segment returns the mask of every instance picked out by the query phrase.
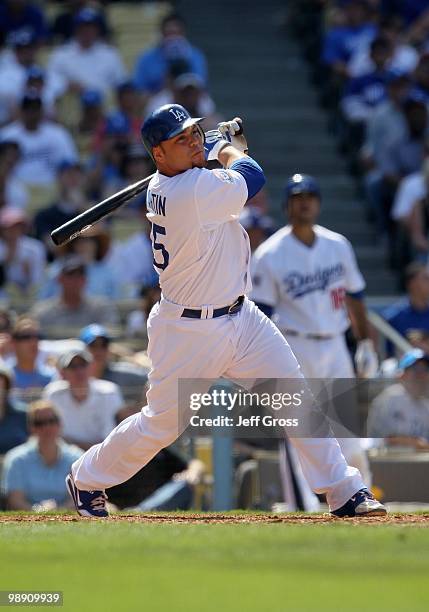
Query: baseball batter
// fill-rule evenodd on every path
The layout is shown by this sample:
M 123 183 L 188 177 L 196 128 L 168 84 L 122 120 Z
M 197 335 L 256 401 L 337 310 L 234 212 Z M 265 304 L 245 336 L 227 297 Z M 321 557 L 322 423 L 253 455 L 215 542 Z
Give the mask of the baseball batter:
M 107 517 L 104 489 L 129 479 L 159 451 L 178 437 L 178 380 L 182 378 L 218 378 L 222 376 L 232 379 L 297 378 L 302 376 L 298 363 L 286 341 L 272 322 L 245 296 L 251 289 L 249 240 L 238 219 L 244 204 L 261 189 L 265 181 L 262 168 L 244 152 L 247 146 L 243 136 L 237 136 L 238 122 L 229 122 L 225 137 L 218 129 L 203 135 L 200 125 L 201 118 L 192 118 L 183 107 L 172 103 L 155 110 L 142 125 L 142 138 L 157 166 L 157 171 L 149 185 L 147 198 L 148 218 L 152 225 L 152 242 L 155 267 L 159 274 L 163 297 L 152 310 L 148 320 L 149 354 L 152 364 L 149 379 L 148 403 L 141 412 L 126 419 L 100 444 L 94 446 L 73 464 L 67 483 L 78 512 L 84 516 Z M 367 490 L 358 469 L 348 466 L 335 439 L 296 439 L 292 442 L 298 452 L 306 478 L 314 491 L 326 493 L 331 511 L 340 516 L 383 514 L 387 511 Z M 206 160 L 218 160 L 224 169 L 207 170 Z
M 296 173 L 287 181 L 285 202 L 289 224 L 274 234 L 255 251 L 252 261 L 253 299 L 266 314 L 270 316 L 285 336 L 300 365 L 305 377 L 329 379 L 355 377 L 354 369 L 343 333 L 350 327 L 349 311 L 360 338 L 356 353 L 356 368 L 361 377 L 375 376 L 378 360 L 369 333 L 366 311 L 363 299 L 365 282 L 358 268 L 351 244 L 344 236 L 315 224 L 320 211 L 321 194 L 318 184 L 313 177 Z M 344 454 L 350 464 L 358 467 L 368 483 L 370 474 L 367 458 L 358 439 L 344 438 L 340 442 Z

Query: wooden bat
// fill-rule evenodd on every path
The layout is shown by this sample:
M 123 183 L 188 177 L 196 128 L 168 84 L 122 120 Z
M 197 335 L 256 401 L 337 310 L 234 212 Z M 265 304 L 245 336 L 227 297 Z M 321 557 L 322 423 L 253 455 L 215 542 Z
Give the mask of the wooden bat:
M 63 245 L 77 237 L 87 230 L 94 224 L 114 212 L 132 198 L 146 190 L 149 182 L 154 175 L 153 174 L 125 188 L 93 206 L 51 232 L 51 238 L 55 245 L 59 246 Z

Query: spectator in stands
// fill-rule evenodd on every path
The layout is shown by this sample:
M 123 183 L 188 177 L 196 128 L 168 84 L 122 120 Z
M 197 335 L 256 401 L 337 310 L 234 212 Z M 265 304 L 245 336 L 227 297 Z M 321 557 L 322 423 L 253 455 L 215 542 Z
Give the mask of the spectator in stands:
M 387 69 L 400 72 L 406 74 L 413 72 L 417 65 L 419 60 L 419 55 L 415 48 L 402 40 L 402 21 L 396 16 L 380 18 L 378 35 L 382 38 L 388 40 L 392 49 L 391 55 L 387 62 Z M 356 77 L 373 72 L 376 68 L 370 53 L 371 45 L 365 45 L 359 48 L 350 61 L 348 67 L 349 73 L 351 77 Z
M 164 87 L 169 65 L 172 61 L 185 60 L 190 66 L 190 71 L 197 74 L 205 85 L 207 84 L 207 67 L 206 60 L 202 52 L 190 44 L 186 37 L 185 25 L 183 19 L 175 12 L 163 18 L 161 25 L 161 38 L 158 44 L 144 52 L 136 61 L 134 76 L 134 80 L 137 87 L 143 94 L 150 95 L 158 93 Z
M 95 378 L 111 381 L 119 386 L 124 397 L 128 401 L 142 402 L 143 398 L 143 391 L 147 378 L 148 371 L 133 364 L 128 361 L 122 360 L 116 361 L 112 359 L 111 346 L 111 337 L 106 328 L 97 324 L 92 324 L 82 329 L 79 337 L 86 346 L 93 359 L 90 365 L 90 374 Z
M 66 258 L 73 254 L 79 256 L 85 265 L 86 276 L 85 295 L 92 297 L 100 297 L 112 299 L 118 299 L 121 294 L 121 283 L 112 264 L 112 254 L 110 249 L 111 239 L 109 228 L 105 225 L 98 224 L 87 230 L 84 235 L 77 237 L 69 246 L 70 251 Z M 38 294 L 40 298 L 47 298 L 58 296 L 62 290 L 59 281 L 59 272 L 63 263 L 63 258 L 58 258 L 48 268 L 46 281 Z
M 375 108 L 383 102 L 386 98 L 386 80 L 388 79 L 387 64 L 391 58 L 392 50 L 391 43 L 386 39 L 380 38 L 376 38 L 371 42 L 370 49 L 370 56 L 373 67 L 370 71 L 357 77 L 350 79 L 347 83 L 342 101 L 341 106 L 345 119 L 356 128 L 359 127 L 362 132 L 362 137 L 365 133 L 365 127 L 367 122 L 373 113 Z
M 413 91 L 421 95 L 422 99 L 427 103 L 429 102 L 429 53 L 423 53 L 414 73 L 414 84 Z
M 119 189 L 124 188 L 129 185 L 139 181 L 143 177 L 150 175 L 154 170 L 153 163 L 145 147 L 141 144 L 136 143 L 128 146 L 124 154 L 120 170 L 120 175 L 122 179 Z M 146 192 L 143 193 L 132 199 L 127 206 L 122 212 L 122 216 L 131 216 L 135 217 L 142 209 L 146 210 Z
M 19 103 L 24 93 L 28 70 L 36 63 L 37 50 L 38 50 L 35 37 L 31 31 L 23 30 L 15 33 L 8 38 L 8 43 L 12 48 L 9 59 L 0 66 L 0 125 L 4 124 L 14 119 L 17 112 Z
M 101 199 L 117 191 L 121 188 L 122 181 L 121 170 L 126 153 L 130 145 L 130 134 L 128 121 L 120 115 L 116 115 L 115 117 L 111 117 L 106 123 L 106 127 L 101 149 L 90 158 L 88 162 L 88 166 L 87 179 L 89 192 L 94 199 Z
M 412 257 L 424 262 L 427 261 L 429 250 L 429 241 L 427 236 L 428 230 L 427 224 L 428 214 L 427 206 L 429 173 L 429 158 L 426 157 L 421 170 L 406 177 L 400 183 L 394 201 L 391 213 L 393 220 L 400 223 L 407 235 L 413 252 Z
M 77 160 L 77 152 L 73 140 L 65 128 L 55 123 L 43 119 L 43 109 L 42 100 L 39 93 L 29 90 L 24 96 L 21 102 L 21 118 L 5 127 L 0 132 L 0 141 L 16 141 L 21 149 L 21 156 L 18 162 L 15 173 L 18 178 L 28 185 L 37 185 L 52 186 L 55 179 L 55 170 L 59 163 L 65 159 L 72 160 Z
M 35 216 L 33 222 L 33 231 L 36 238 L 43 242 L 48 253 L 52 256 L 54 247 L 50 235 L 52 230 L 70 220 L 86 207 L 88 203 L 84 188 L 85 177 L 80 162 L 66 159 L 60 162 L 57 166 L 57 186 L 58 200 L 49 206 L 38 211 Z
M 187 72 L 176 77 L 172 82 L 171 87 L 167 87 L 162 90 L 151 98 L 146 106 L 145 113 L 147 117 L 154 110 L 160 106 L 174 102 L 183 106 L 190 112 L 191 116 L 196 116 L 205 117 L 203 124 L 204 130 L 214 129 L 221 120 L 221 118 L 216 112 L 215 103 L 205 89 L 204 82 L 198 74 Z
M 57 99 L 63 94 L 63 87 L 61 83 L 53 78 L 43 69 L 40 66 L 34 65 L 27 70 L 25 83 L 21 93 L 20 99 L 27 89 L 29 90 L 38 92 L 42 100 L 44 112 L 46 118 L 55 119 L 56 113 L 56 105 Z
M 389 139 L 397 141 L 405 138 L 407 131 L 407 126 L 403 110 L 403 104 L 409 92 L 411 81 L 409 77 L 403 73 L 398 71 L 390 71 L 386 76 L 386 99 L 379 104 L 373 111 L 367 123 L 366 138 L 363 148 L 362 153 L 363 162 L 367 168 L 377 168 L 382 165 L 384 158 L 384 151 Z
M 198 458 L 187 461 L 176 451 L 171 448 L 164 448 L 155 457 L 129 480 L 106 491 L 110 502 L 120 509 L 124 509 L 142 512 L 156 510 L 162 511 L 177 510 L 188 510 L 192 504 L 195 485 L 201 482 L 205 469 L 204 465 Z M 120 411 L 117 417 L 117 423 L 134 413 L 136 409 L 126 410 Z
M 81 104 L 81 112 L 78 124 L 76 137 L 81 154 L 87 157 L 91 153 L 99 152 L 103 146 L 106 129 L 106 119 L 104 115 L 103 100 L 102 94 L 96 90 L 87 90 L 82 93 L 80 100 Z
M 249 238 L 251 250 L 252 252 L 274 232 L 274 226 L 272 220 L 269 216 L 263 214 L 259 208 L 247 204 L 240 215 L 240 223 L 245 228 Z
M 134 82 L 130 80 L 126 80 L 117 86 L 116 91 L 117 110 L 113 111 L 108 117 L 108 122 L 110 125 L 119 119 L 119 120 L 127 122 L 128 128 L 129 143 L 141 143 L 142 103 Z
M 410 341 L 412 341 L 412 334 L 414 331 L 429 332 L 429 272 L 424 264 L 417 262 L 413 262 L 406 267 L 405 274 L 405 283 L 407 295 L 407 301 L 402 300 L 398 303 L 386 309 L 383 313 L 384 318 L 388 321 L 393 328 Z M 393 350 L 389 345 L 387 353 L 392 354 Z
M 383 390 L 372 402 L 368 418 L 368 436 L 374 438 L 382 438 L 386 446 L 405 446 L 417 450 L 429 451 L 429 356 L 420 349 L 413 349 L 405 354 L 398 365 L 401 372 L 398 382 Z
M 64 438 L 67 442 L 75 444 L 86 450 L 93 445 L 102 441 L 115 426 L 115 415 L 124 403 L 119 387 L 115 384 L 109 381 L 91 378 L 89 367 L 93 357 L 85 350 L 71 350 L 59 356 L 57 367 L 63 379 L 50 383 L 44 390 L 43 396 L 53 403 L 61 417 Z
M 108 225 L 99 224 L 87 230 L 84 235 L 80 236 L 74 241 L 73 248 L 73 252 L 81 257 L 85 263 L 87 274 L 86 294 L 89 296 L 100 297 L 104 297 L 112 300 L 120 298 L 120 280 L 115 273 L 112 263 L 111 238 L 110 230 Z
M 114 304 L 103 298 L 87 297 L 85 293 L 86 277 L 86 269 L 85 262 L 79 256 L 71 256 L 63 261 L 59 273 L 58 281 L 61 287 L 61 292 L 60 296 L 41 301 L 33 307 L 32 314 L 39 323 L 43 332 L 62 331 L 62 337 L 68 330 L 79 328 L 94 322 L 109 326 L 118 325 L 118 314 Z
M 25 443 L 8 452 L 4 460 L 4 467 L 2 479 L 2 489 L 6 497 L 7 506 L 8 510 L 29 510 L 42 511 L 70 507 L 71 501 L 65 486 L 65 478 L 69 472 L 72 464 L 82 453 L 82 449 L 66 443 L 61 437 L 61 426 L 60 415 L 51 402 L 44 400 L 39 400 L 31 405 L 28 414 L 28 423 L 32 437 Z
M 27 429 L 26 405 L 11 397 L 10 392 L 12 384 L 12 372 L 4 365 L 0 363 L 0 455 L 2 455 L 14 447 L 25 442 L 28 436 Z
M 54 375 L 54 371 L 46 366 L 38 363 L 40 331 L 39 324 L 33 319 L 25 315 L 18 318 L 15 323 L 12 330 L 12 347 L 14 354 L 14 364 L 12 368 L 13 376 L 13 388 L 16 394 L 24 400 L 36 399 L 40 392 L 46 385 L 52 381 Z
M 47 37 L 48 31 L 46 20 L 41 8 L 34 3 L 27 0 L 5 0 L 0 7 L 0 23 L 3 31 L 10 33 L 22 30 L 30 31 L 39 41 L 43 40 Z
M 71 90 L 79 93 L 87 89 L 94 89 L 106 94 L 126 79 L 126 72 L 121 57 L 116 49 L 101 40 L 101 17 L 99 12 L 87 7 L 75 15 L 74 23 L 75 27 L 73 39 L 53 51 L 47 68 L 64 79 L 67 87 Z
M 20 157 L 20 152 L 18 144 L 13 141 L 4 141 L 0 143 L 0 208 L 12 208 L 25 209 L 28 204 L 28 192 L 25 186 L 14 174 L 14 170 Z
M 73 37 L 75 19 L 76 15 L 88 5 L 88 0 L 68 0 L 66 10 L 60 13 L 56 16 L 51 28 L 52 36 L 60 42 L 64 42 L 69 40 Z M 102 38 L 107 38 L 109 34 L 110 30 L 105 12 L 100 2 L 97 2 L 97 10 L 99 14 L 100 36 Z
M 149 286 L 157 284 L 158 276 L 154 269 L 153 260 L 152 248 L 149 236 L 150 232 L 150 226 L 146 217 L 146 209 L 142 207 L 139 211 L 141 227 L 141 230 L 133 234 L 126 240 L 122 242 L 117 242 L 115 246 L 113 264 L 115 272 L 122 282 L 122 290 L 124 294 L 136 296 L 141 286 Z
M 384 211 L 384 218 L 389 219 L 394 196 L 400 181 L 406 176 L 418 171 L 423 163 L 428 131 L 428 111 L 425 103 L 419 94 L 410 94 L 403 104 L 403 109 L 406 125 L 406 133 L 401 136 L 398 132 L 387 141 L 380 163 L 380 179 L 372 188 L 371 198 L 374 206 Z
M 161 296 L 161 290 L 157 281 L 154 285 L 142 286 L 139 292 L 139 308 L 129 313 L 127 321 L 127 335 L 133 337 L 147 337 L 147 321 L 151 310 L 155 303 L 159 301 Z
M 367 46 L 370 41 L 374 39 L 377 33 L 377 28 L 370 20 L 369 4 L 367 0 L 345 0 L 342 4 L 344 16 L 344 23 L 331 28 L 327 31 L 323 45 L 322 55 L 324 64 L 328 66 L 334 74 L 342 78 L 349 78 L 349 70 L 348 65 L 352 60 L 354 55 L 363 47 Z
M 18 292 L 22 297 L 27 297 L 40 286 L 44 278 L 46 261 L 45 250 L 41 242 L 25 234 L 28 224 L 25 214 L 17 208 L 5 208 L 0 211 L 0 260 L 5 268 L 8 290 L 14 293 Z

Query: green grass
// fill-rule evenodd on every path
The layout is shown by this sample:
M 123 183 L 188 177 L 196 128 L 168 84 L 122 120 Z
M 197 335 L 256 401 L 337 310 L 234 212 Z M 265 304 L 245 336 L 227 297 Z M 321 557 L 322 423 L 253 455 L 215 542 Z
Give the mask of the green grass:
M 65 523 L 44 523 L 0 524 L 0 590 L 63 590 L 65 611 L 133 611 L 210 612 L 293 611 L 366 612 L 397 611 L 415 612 L 429 610 L 429 530 L 421 527 L 331 524 L 315 525 L 260 524 L 232 525 L 185 524 Z

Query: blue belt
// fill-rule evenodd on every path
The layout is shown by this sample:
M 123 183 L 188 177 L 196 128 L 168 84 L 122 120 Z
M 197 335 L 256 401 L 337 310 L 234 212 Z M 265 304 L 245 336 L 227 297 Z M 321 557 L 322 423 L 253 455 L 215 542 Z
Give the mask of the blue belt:
M 211 318 L 215 318 L 226 315 L 233 315 L 238 313 L 241 309 L 244 302 L 244 296 L 240 296 L 234 303 L 228 306 L 223 307 L 219 308 L 213 310 L 213 313 Z M 181 318 L 191 318 L 200 319 L 203 311 L 200 309 L 191 309 L 185 308 L 182 313 Z

